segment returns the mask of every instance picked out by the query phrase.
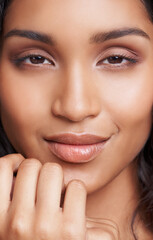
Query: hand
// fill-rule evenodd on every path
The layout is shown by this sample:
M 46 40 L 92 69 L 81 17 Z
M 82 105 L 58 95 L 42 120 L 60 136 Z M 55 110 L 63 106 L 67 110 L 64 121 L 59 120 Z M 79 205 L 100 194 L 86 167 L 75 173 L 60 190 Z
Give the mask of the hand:
M 36 159 L 28 159 L 26 160 L 20 155 L 15 154 L 6 156 L 0 159 L 0 227 L 0 239 L 3 240 L 100 240 L 119 240 L 118 236 L 114 234 L 114 230 L 110 225 L 103 222 L 100 227 L 88 219 L 86 223 L 85 213 L 86 207 L 86 190 L 84 184 L 79 181 L 73 181 L 68 184 L 66 191 L 63 207 L 61 209 L 60 204 L 63 181 L 63 171 L 59 164 L 51 163 L 47 163 L 43 165 Z M 10 199 L 12 184 L 13 173 L 18 167 L 18 173 L 15 181 L 15 185 L 13 190 L 12 199 Z
M 87 218 L 87 225 L 86 225 L 88 230 L 87 231 L 87 235 L 86 239 L 89 240 L 120 240 L 120 236 L 118 226 L 113 221 L 106 219 L 102 219 L 96 218 L 98 219 L 92 218 Z

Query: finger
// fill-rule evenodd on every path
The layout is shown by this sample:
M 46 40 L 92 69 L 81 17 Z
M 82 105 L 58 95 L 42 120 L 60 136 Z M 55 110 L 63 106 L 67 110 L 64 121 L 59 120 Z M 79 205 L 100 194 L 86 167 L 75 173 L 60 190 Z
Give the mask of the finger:
M 87 237 L 86 235 L 87 240 L 91 240 L 96 238 L 97 240 L 100 239 L 116 240 L 120 240 L 120 236 L 119 229 L 117 225 L 114 221 L 106 219 L 96 218 L 86 218 L 87 222 L 86 221 L 87 231 Z
M 103 218 L 96 218 L 86 217 L 87 225 L 88 228 L 94 228 L 94 227 L 98 228 L 102 226 L 103 228 L 104 226 L 107 227 L 114 229 L 118 232 L 119 231 L 118 229 L 118 225 L 112 220 L 107 219 Z
M 87 216 L 86 221 L 86 227 L 89 229 L 97 229 L 101 230 L 100 229 L 104 231 L 104 232 L 108 232 L 112 233 L 115 238 L 115 239 L 119 240 L 120 239 L 119 236 L 120 236 L 119 229 L 118 225 L 112 220 L 100 218 L 88 218 Z
M 47 163 L 43 165 L 43 166 L 40 173 L 37 191 L 37 195 L 36 210 L 42 216 L 46 219 L 51 219 L 51 216 L 53 216 L 53 213 L 59 211 L 61 195 L 63 182 L 63 171 L 60 165 L 59 165 L 55 163 Z
M 18 154 L 9 154 L 11 155 L 7 155 L 1 158 L 0 159 L 0 209 L 6 209 L 9 207 L 10 201 L 10 195 L 12 187 L 13 177 L 13 172 L 17 171 L 18 168 L 21 163 L 24 159 L 24 158 L 22 155 Z
M 107 231 L 103 231 L 102 229 L 98 228 L 94 228 L 92 229 L 88 229 L 86 233 L 86 240 L 119 240 L 119 238 L 116 238 L 111 232 Z
M 85 220 L 86 202 L 86 189 L 84 185 L 81 181 L 75 180 L 71 182 L 68 185 L 66 192 L 64 203 L 64 218 L 66 221 L 68 225 L 73 226 L 71 225 L 75 226 L 75 231 L 81 234 L 81 233 L 84 234 L 85 228 Z
M 13 195 L 11 208 L 15 208 L 17 213 L 17 211 L 22 212 L 31 209 L 35 206 L 36 192 L 37 185 L 39 173 L 42 166 L 42 165 L 39 160 L 33 159 L 28 159 L 24 161 L 23 161 L 20 166 L 18 172 L 15 183 Z

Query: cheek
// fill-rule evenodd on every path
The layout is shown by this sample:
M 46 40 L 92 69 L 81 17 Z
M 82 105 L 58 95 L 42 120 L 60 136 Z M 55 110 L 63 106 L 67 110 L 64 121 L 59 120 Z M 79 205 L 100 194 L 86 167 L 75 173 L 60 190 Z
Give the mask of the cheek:
M 47 93 L 45 96 L 46 88 L 39 84 L 39 80 L 34 81 L 34 78 L 24 78 L 24 76 L 19 76 L 11 73 L 5 74 L 1 74 L 0 91 L 1 114 L 1 118 L 5 129 L 11 137 L 15 134 L 19 135 L 20 134 L 25 132 L 30 133 L 34 132 L 38 128 L 40 128 L 40 125 L 45 118 L 48 113 L 50 107 L 50 103 L 48 102 L 48 98 Z
M 139 126 L 143 124 L 151 124 L 151 115 L 153 104 L 153 79 L 149 76 L 153 76 L 151 70 L 145 69 L 141 72 L 139 68 L 133 73 L 121 74 L 115 77 L 108 81 L 108 82 L 105 86 L 104 104 L 107 109 L 111 114 L 113 121 L 117 124 L 119 128 L 130 128 Z
M 153 103 L 152 98 L 152 80 L 150 79 L 146 79 L 149 81 L 139 81 L 139 84 L 134 86 L 133 87 L 130 92 L 125 92 L 125 99 L 121 102 L 119 110 L 120 110 L 120 115 L 116 115 L 116 122 L 117 120 L 122 134 L 125 138 L 125 151 L 131 155 L 136 156 L 141 150 L 144 146 L 149 136 L 151 130 L 152 124 L 152 107 Z M 126 148 L 127 145 L 127 150 Z
M 127 155 L 129 159 L 134 159 L 141 150 L 145 144 L 148 138 L 151 129 L 152 123 L 152 118 L 153 94 L 153 79 L 151 78 L 152 74 L 151 71 L 144 67 L 144 70 L 136 69 L 133 72 L 127 73 L 112 74 L 112 77 L 107 75 L 107 81 L 103 82 L 103 89 L 99 91 L 101 91 L 101 96 L 105 96 L 101 100 L 103 104 L 103 109 L 108 112 L 110 117 L 119 130 L 116 138 L 114 138 L 113 147 L 115 154 L 113 152 L 113 156 L 117 155 L 116 160 L 119 156 L 119 152 L 121 156 Z

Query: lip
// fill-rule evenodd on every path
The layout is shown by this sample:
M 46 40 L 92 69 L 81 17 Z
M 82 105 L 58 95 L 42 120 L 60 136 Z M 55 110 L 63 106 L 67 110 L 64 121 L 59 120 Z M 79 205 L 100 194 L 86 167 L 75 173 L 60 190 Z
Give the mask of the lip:
M 71 163 L 83 163 L 91 161 L 101 152 L 109 138 L 110 137 L 103 137 L 95 135 L 89 134 L 82 134 L 66 133 L 64 134 L 60 134 L 45 138 L 45 139 L 52 154 L 53 154 L 61 160 Z

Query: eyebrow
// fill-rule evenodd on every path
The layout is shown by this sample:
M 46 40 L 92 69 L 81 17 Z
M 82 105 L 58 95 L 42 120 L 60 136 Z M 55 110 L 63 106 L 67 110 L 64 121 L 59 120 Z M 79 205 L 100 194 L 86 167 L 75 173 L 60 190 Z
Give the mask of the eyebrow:
M 122 28 L 124 29 L 119 29 L 106 32 L 100 32 L 95 34 L 91 36 L 89 42 L 93 44 L 94 43 L 100 43 L 113 39 L 121 38 L 122 37 L 132 35 L 139 36 L 143 37 L 147 39 L 150 39 L 149 35 L 145 32 L 142 30 L 138 28 Z M 4 39 L 11 38 L 9 37 L 17 36 L 30 39 L 33 40 L 38 41 L 51 45 L 55 45 L 56 43 L 56 41 L 50 36 L 46 34 L 35 31 L 27 30 L 14 29 L 10 31 L 4 36 Z
M 139 36 L 143 37 L 147 39 L 150 39 L 149 35 L 145 32 L 142 30 L 138 28 L 123 28 L 125 29 L 120 29 L 114 30 L 107 32 L 102 32 L 92 35 L 90 39 L 90 43 L 100 43 L 113 39 L 121 38 L 122 37 L 132 35 Z
M 25 30 L 14 29 L 10 31 L 4 36 L 4 39 L 11 38 L 9 37 L 17 36 L 30 39 L 33 40 L 42 42 L 47 44 L 54 45 L 56 44 L 54 39 L 50 36 L 46 34 L 35 31 L 27 30 Z

